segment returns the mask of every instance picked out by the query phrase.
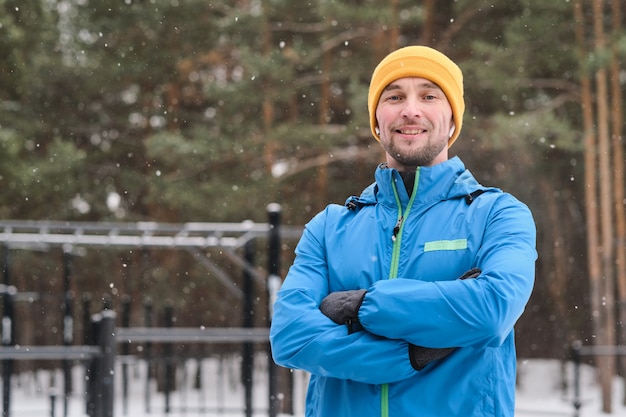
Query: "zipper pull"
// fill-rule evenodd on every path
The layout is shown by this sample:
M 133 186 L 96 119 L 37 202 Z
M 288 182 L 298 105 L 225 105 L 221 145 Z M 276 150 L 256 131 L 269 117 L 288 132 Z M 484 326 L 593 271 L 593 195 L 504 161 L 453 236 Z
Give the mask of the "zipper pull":
M 400 230 L 403 220 L 403 216 L 401 216 L 398 220 L 396 224 L 393 229 L 393 233 L 392 240 L 393 241 L 395 242 L 398 234 Z

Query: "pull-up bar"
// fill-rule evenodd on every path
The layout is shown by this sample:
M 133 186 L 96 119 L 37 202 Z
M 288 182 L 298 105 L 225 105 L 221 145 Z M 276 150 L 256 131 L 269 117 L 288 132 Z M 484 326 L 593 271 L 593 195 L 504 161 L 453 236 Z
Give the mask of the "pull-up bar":
M 255 223 L 251 221 L 245 221 L 238 223 L 223 223 L 199 222 L 179 223 L 140 222 L 132 223 L 100 222 L 83 222 L 16 220 L 0 220 L 0 242 L 13 247 L 32 249 L 50 246 L 61 246 L 65 245 L 80 246 L 135 247 L 178 248 L 208 248 L 212 247 L 235 248 L 241 247 L 250 240 L 259 237 L 266 237 L 272 226 L 267 223 Z M 283 227 L 280 234 L 288 238 L 297 238 L 301 233 L 301 227 Z
M 103 223 L 81 222 L 0 220 L 0 246 L 4 246 L 4 286 L 0 288 L 0 295 L 5 298 L 3 320 L 10 320 L 13 315 L 11 311 L 15 288 L 9 285 L 8 249 L 46 250 L 52 247 L 62 247 L 65 255 L 74 247 L 103 246 L 109 248 L 133 248 L 148 247 L 166 249 L 183 249 L 189 251 L 227 285 L 228 276 L 204 256 L 201 249 L 217 248 L 245 271 L 247 285 L 253 280 L 265 287 L 270 305 L 280 285 L 280 238 L 298 239 L 302 232 L 302 227 L 285 227 L 280 225 L 281 207 L 277 204 L 270 204 L 267 208 L 269 223 L 256 223 L 249 221 L 238 223 L 204 223 L 194 222 L 181 224 L 149 222 L 125 223 Z M 214 329 L 199 331 L 195 329 L 164 330 L 160 329 L 120 329 L 117 337 L 112 321 L 115 317 L 109 317 L 106 309 L 103 313 L 103 320 L 95 320 L 96 323 L 107 323 L 105 331 L 96 331 L 103 339 L 102 343 L 115 343 L 116 337 L 123 341 L 153 340 L 186 341 L 219 343 L 229 341 L 237 341 L 247 343 L 268 342 L 270 328 L 254 329 L 250 316 L 243 319 L 245 328 L 222 330 Z M 70 346 L 47 348 L 28 347 L 24 350 L 13 347 L 13 334 L 3 334 L 0 356 L 4 364 L 3 373 L 6 382 L 11 374 L 11 360 L 37 354 L 47 358 L 69 358 L 95 356 L 97 352 L 88 348 L 74 348 Z M 255 269 L 250 259 L 239 256 L 236 252 L 239 247 L 251 251 L 249 245 L 255 238 L 265 238 L 268 242 L 268 277 L 262 277 Z M 279 406 L 276 367 L 269 354 L 269 417 L 277 417 Z M 96 403 L 90 405 L 90 411 L 101 413 L 112 408 L 112 386 L 98 387 L 94 392 L 106 392 L 96 397 Z M 107 378 L 113 368 L 113 356 L 102 357 L 103 365 L 95 369 L 90 379 Z M 3 384 L 3 408 L 5 413 L 9 411 L 10 384 Z M 246 416 L 251 415 L 251 386 L 246 389 Z M 251 291 L 246 291 L 246 312 L 251 315 L 252 305 Z M 66 318 L 71 318 L 71 305 L 66 305 Z M 69 256 L 64 256 L 67 276 L 69 269 Z M 251 348 L 246 350 L 246 356 L 252 356 Z M 14 326 L 3 326 L 3 330 L 8 329 L 12 330 Z M 235 296 L 244 297 L 238 291 Z M 108 416 L 108 410 L 104 412 L 103 416 Z M 66 282 L 66 295 L 69 287 Z

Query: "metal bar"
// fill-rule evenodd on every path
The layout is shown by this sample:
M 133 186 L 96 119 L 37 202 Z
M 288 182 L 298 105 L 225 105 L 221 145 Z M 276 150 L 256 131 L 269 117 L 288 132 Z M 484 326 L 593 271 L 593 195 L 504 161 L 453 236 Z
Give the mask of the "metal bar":
M 239 300 L 242 300 L 244 297 L 242 290 L 235 286 L 229 275 L 227 274 L 210 260 L 201 252 L 196 248 L 188 248 L 187 251 L 193 256 L 195 260 L 199 261 L 201 265 L 208 269 L 225 287 L 229 292 Z
M 107 232 L 113 230 L 124 233 L 140 231 L 145 232 L 178 232 L 182 230 L 189 232 L 250 232 L 266 233 L 269 226 L 265 223 L 255 223 L 250 221 L 225 223 L 205 222 L 172 223 L 152 222 L 81 222 L 22 220 L 0 220 L 0 227 L 10 232 L 14 230 L 35 232 L 43 234 L 54 233 L 66 233 Z
M 160 342 L 238 343 L 245 342 L 267 342 L 269 338 L 269 328 L 208 328 L 204 329 L 192 328 L 184 328 L 132 327 L 130 328 L 116 328 L 115 335 L 117 343 Z M 99 347 L 86 345 L 68 346 L 53 345 L 47 346 L 31 346 L 21 345 L 19 346 L 8 346 L 0 347 L 0 360 L 11 359 L 31 359 L 52 360 L 56 359 L 83 360 L 102 355 Z
M 95 346 L 60 346 L 6 346 L 0 347 L 0 360 L 14 359 L 19 360 L 60 360 L 64 359 L 69 360 L 84 360 L 101 355 L 101 351 L 99 347 Z
M 215 343 L 265 342 L 269 342 L 269 328 L 180 328 L 134 327 L 132 328 L 117 328 L 116 332 L 116 336 L 118 343 L 159 342 L 186 342 L 190 343 L 195 342 L 204 343 L 208 342 Z
M 579 348 L 579 355 L 584 356 L 593 356 L 597 355 L 601 356 L 626 355 L 626 345 L 618 345 L 614 346 L 610 345 L 602 345 L 582 346 L 582 344 Z
M 13 247 L 26 248 L 30 246 L 41 249 L 50 246 L 74 245 L 85 246 L 140 247 L 140 246 L 165 248 L 180 247 L 200 248 L 215 247 L 239 248 L 249 240 L 266 236 L 271 226 L 266 223 L 257 223 L 246 221 L 239 223 L 208 223 L 194 222 L 177 224 L 171 223 L 143 222 L 131 223 L 95 222 L 32 221 L 0 220 L 0 243 L 9 244 Z M 302 227 L 283 227 L 283 236 L 294 239 L 302 234 Z
M 266 288 L 266 280 L 255 270 L 254 266 L 231 250 L 225 247 L 222 247 L 222 254 L 224 255 L 235 264 L 241 268 L 251 276 L 257 284 L 262 288 Z

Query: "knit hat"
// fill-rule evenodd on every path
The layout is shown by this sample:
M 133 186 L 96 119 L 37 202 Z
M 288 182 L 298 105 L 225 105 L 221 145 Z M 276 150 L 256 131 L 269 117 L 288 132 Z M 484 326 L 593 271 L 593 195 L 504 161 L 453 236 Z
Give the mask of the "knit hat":
M 371 130 L 375 138 L 380 141 L 379 135 L 375 130 L 377 125 L 376 110 L 380 97 L 385 87 L 395 80 L 406 77 L 417 77 L 427 79 L 437 84 L 444 92 L 451 107 L 455 129 L 448 142 L 449 148 L 457 138 L 461 129 L 465 105 L 463 95 L 463 77 L 460 68 L 446 56 L 438 51 L 424 46 L 408 46 L 392 52 L 383 59 L 374 70 L 370 84 L 368 98 L 368 106 Z

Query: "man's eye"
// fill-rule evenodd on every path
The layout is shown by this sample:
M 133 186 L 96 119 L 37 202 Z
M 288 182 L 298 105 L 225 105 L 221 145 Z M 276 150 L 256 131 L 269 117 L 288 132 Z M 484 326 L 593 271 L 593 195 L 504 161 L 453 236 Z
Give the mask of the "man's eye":
M 391 101 L 396 101 L 401 99 L 400 96 L 396 95 L 392 95 L 387 98 L 387 99 Z
M 425 98 L 427 100 L 433 100 L 437 98 L 435 95 L 426 95 Z

